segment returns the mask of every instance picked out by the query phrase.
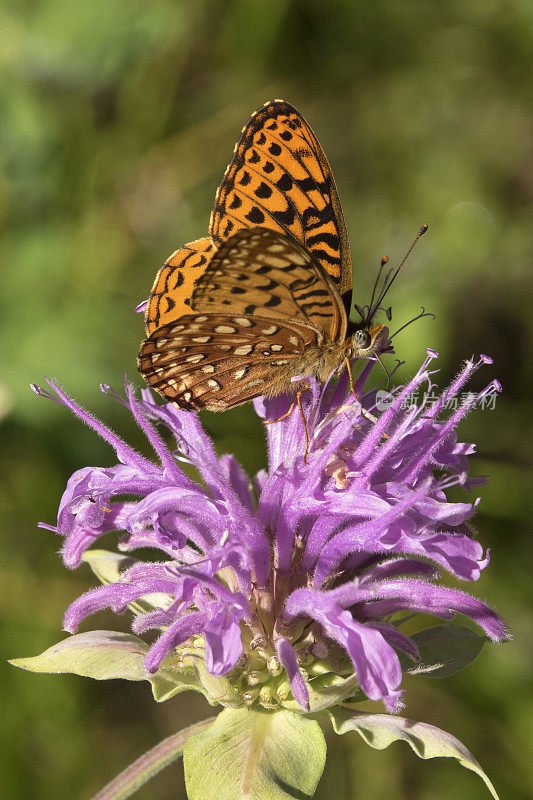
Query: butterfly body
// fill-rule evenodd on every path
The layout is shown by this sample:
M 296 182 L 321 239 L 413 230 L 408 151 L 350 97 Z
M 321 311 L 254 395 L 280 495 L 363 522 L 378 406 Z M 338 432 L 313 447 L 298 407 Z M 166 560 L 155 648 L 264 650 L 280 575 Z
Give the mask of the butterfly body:
M 284 101 L 275 101 L 260 108 L 246 124 L 216 197 L 208 237 L 184 246 L 168 260 L 156 277 L 146 312 L 147 339 L 141 345 L 138 370 L 165 399 L 187 409 L 226 410 L 262 395 L 271 397 L 286 393 L 293 394 L 306 387 L 306 378 L 313 377 L 323 384 L 348 359 L 372 356 L 384 345 L 389 333 L 383 325 L 350 326 L 344 302 L 351 297 L 352 269 L 346 231 L 333 175 L 319 142 L 303 118 Z

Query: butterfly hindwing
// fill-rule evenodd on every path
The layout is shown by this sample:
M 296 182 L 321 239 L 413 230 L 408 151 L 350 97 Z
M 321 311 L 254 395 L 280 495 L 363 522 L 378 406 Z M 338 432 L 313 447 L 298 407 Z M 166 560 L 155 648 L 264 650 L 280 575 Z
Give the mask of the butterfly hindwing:
M 318 337 L 318 341 L 344 339 L 346 328 L 346 317 L 341 298 L 331 281 L 309 252 L 285 235 L 263 228 L 255 227 L 240 230 L 221 245 L 196 283 L 191 300 L 194 310 L 211 313 L 257 315 L 279 321 L 296 322 L 313 328 Z
M 213 314 L 191 314 L 158 329 L 142 343 L 138 362 L 140 371 L 150 385 L 171 402 L 187 410 L 206 408 L 213 410 L 225 410 L 261 395 L 282 391 L 294 373 L 296 364 L 301 361 L 306 348 L 315 341 L 311 329 L 293 325 L 276 325 L 271 319 L 260 317 L 244 317 Z M 276 375 L 276 384 L 272 386 L 272 377 Z
M 336 186 L 330 166 L 315 134 L 300 114 L 289 104 L 279 99 L 266 104 L 254 113 L 244 128 L 217 194 L 208 232 L 217 246 L 240 228 L 258 225 L 292 236 L 309 250 L 335 284 L 340 294 L 352 290 L 352 265 L 346 228 Z

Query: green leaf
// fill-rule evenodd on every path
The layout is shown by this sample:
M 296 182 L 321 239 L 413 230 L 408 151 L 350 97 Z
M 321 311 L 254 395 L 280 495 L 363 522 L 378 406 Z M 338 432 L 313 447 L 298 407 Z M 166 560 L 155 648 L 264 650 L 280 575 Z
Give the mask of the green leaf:
M 119 581 L 123 571 L 139 562 L 137 559 L 101 549 L 86 550 L 81 559 L 88 564 L 93 572 L 104 585 Z M 127 605 L 135 613 L 145 613 L 156 608 L 166 608 L 172 603 L 173 599 L 169 593 L 151 593 Z
M 184 752 L 184 764 L 188 800 L 286 800 L 290 798 L 304 800 L 313 796 L 325 764 L 326 745 L 318 722 L 287 710 L 270 712 L 242 708 L 224 710 L 208 730 L 192 735 L 187 741 Z
M 155 775 L 182 755 L 185 744 L 190 735 L 203 730 L 211 725 L 215 718 L 214 717 L 189 726 L 180 732 L 168 737 L 143 755 L 129 766 L 94 796 L 91 800 L 126 800 Z
M 420 662 L 414 665 L 411 660 L 401 656 L 402 668 L 412 674 L 427 674 L 433 677 L 447 677 L 469 665 L 477 658 L 488 638 L 473 631 L 461 625 L 451 623 L 437 625 L 415 634 L 410 637 L 418 646 L 421 658 Z
M 99 680 L 115 679 L 136 680 L 148 680 L 151 684 L 154 697 L 159 703 L 187 689 L 201 690 L 200 683 L 195 671 L 190 673 L 173 666 L 172 659 L 165 659 L 157 673 L 153 675 L 147 672 L 143 662 L 149 647 L 143 640 L 131 634 L 109 631 L 92 631 L 73 635 L 46 650 L 36 657 L 12 659 L 9 663 L 27 670 L 40 673 L 71 673 Z
M 350 731 L 355 731 L 374 749 L 386 749 L 392 742 L 400 740 L 406 741 L 416 754 L 423 759 L 429 759 L 437 757 L 451 757 L 457 759 L 462 766 L 473 771 L 481 777 L 494 798 L 498 800 L 498 796 L 491 782 L 477 761 L 464 745 L 452 735 L 429 724 L 417 722 L 394 716 L 378 714 L 367 714 L 341 708 L 335 708 L 327 711 L 336 734 L 344 734 Z

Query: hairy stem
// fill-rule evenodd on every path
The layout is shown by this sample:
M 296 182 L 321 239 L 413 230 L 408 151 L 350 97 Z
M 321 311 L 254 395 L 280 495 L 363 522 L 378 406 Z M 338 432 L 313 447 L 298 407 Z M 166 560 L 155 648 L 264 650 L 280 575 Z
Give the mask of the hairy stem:
M 192 725 L 179 732 L 170 736 L 163 740 L 153 748 L 145 753 L 117 776 L 92 798 L 92 800 L 124 800 L 130 796 L 155 775 L 182 755 L 185 743 L 191 734 L 205 730 L 217 717 L 212 717 Z

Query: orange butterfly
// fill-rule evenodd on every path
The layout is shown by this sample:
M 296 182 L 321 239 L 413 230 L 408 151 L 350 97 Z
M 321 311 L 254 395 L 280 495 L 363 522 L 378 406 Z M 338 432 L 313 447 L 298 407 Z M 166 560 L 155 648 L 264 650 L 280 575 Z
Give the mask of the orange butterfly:
M 261 395 L 272 396 L 287 392 L 299 396 L 306 385 L 305 376 L 313 376 L 324 383 L 334 370 L 346 364 L 351 378 L 349 359 L 372 356 L 387 346 L 388 330 L 371 322 L 392 279 L 385 278 L 385 286 L 357 326 L 348 321 L 352 290 L 352 264 L 344 219 L 332 171 L 316 136 L 301 115 L 290 104 L 277 99 L 259 108 L 246 123 L 216 196 L 207 237 L 183 246 L 170 257 L 156 277 L 146 309 L 147 339 L 143 340 L 138 361 L 140 373 L 164 398 L 188 410 L 208 409 L 214 411 L 229 409 Z

